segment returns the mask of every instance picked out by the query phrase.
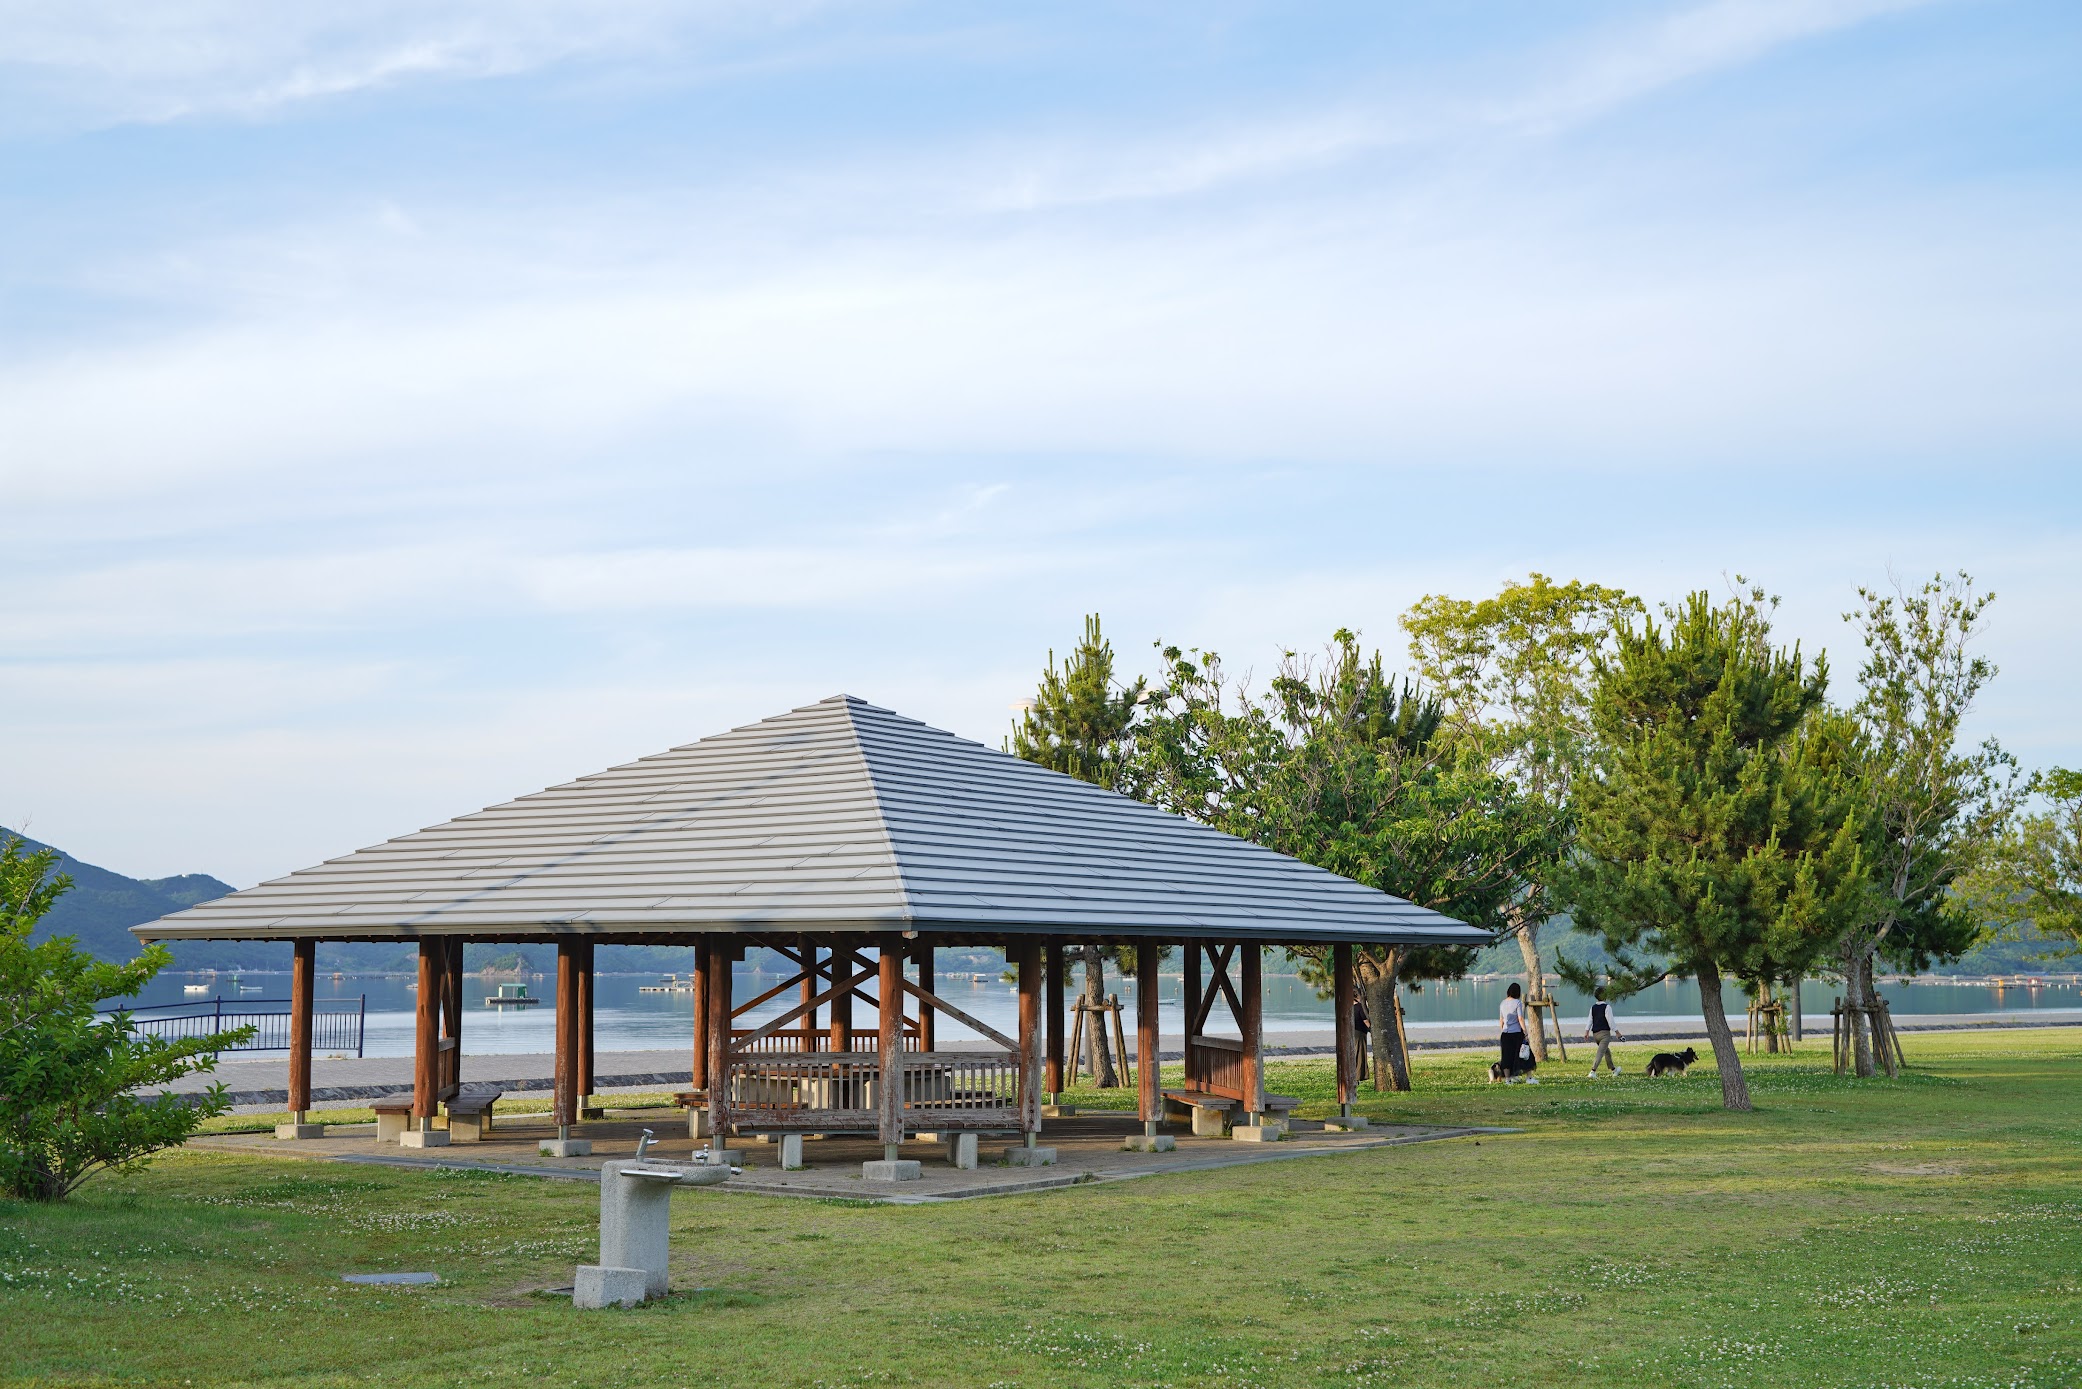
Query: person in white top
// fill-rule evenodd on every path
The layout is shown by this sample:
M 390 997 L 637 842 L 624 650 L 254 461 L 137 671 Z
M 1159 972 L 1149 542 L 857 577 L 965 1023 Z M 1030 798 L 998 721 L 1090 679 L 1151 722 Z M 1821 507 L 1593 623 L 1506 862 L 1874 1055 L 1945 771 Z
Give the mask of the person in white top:
M 1537 1078 L 1531 1074 L 1536 1066 L 1525 1029 L 1522 991 L 1519 984 L 1513 983 L 1509 987 L 1500 1011 L 1500 1039 L 1501 1065 L 1507 1084 L 1523 1076 L 1528 1084 L 1538 1084 Z

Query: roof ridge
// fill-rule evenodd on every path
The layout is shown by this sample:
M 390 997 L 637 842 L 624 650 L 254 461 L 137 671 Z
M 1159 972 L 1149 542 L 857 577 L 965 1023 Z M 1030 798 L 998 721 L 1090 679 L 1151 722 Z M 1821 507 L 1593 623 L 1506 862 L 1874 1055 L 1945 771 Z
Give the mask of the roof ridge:
M 869 802 L 895 878 L 898 900 L 906 921 L 913 919 L 915 902 L 911 885 L 906 878 L 905 866 L 889 824 L 883 802 L 882 789 L 876 775 L 875 764 L 862 740 L 857 718 L 863 710 L 890 713 L 853 696 L 841 694 L 820 702 L 812 708 L 834 703 L 843 711 L 845 724 L 870 791 Z

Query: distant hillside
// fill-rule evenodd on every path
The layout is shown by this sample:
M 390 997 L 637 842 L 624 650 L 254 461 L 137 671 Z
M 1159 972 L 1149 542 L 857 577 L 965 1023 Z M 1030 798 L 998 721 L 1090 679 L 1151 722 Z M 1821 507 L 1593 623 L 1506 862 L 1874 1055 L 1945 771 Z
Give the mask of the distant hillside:
M 206 874 L 193 873 L 153 880 L 137 880 L 77 859 L 61 850 L 60 870 L 73 878 L 74 886 L 60 898 L 35 932 L 35 940 L 68 934 L 97 957 L 112 961 L 129 960 L 141 947 L 128 928 L 234 891 L 232 886 Z M 184 945 L 175 952 L 182 968 L 258 967 L 277 953 L 286 961 L 286 952 L 266 946 L 255 947 L 198 942 Z M 24 844 L 33 849 L 48 847 L 24 836 Z M 13 833 L 0 828 L 0 836 Z

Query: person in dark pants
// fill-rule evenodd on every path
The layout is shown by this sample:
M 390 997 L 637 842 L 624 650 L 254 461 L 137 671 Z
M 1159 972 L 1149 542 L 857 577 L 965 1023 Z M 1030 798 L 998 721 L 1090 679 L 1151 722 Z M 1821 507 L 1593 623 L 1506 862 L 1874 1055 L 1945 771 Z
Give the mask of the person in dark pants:
M 1589 1074 L 1594 1080 L 1598 1075 L 1601 1061 L 1613 1075 L 1619 1074 L 1621 1069 L 1611 1055 L 1610 1044 L 1620 1037 L 1609 1005 L 1601 988 L 1594 995 L 1584 1039 L 1596 1042 L 1596 1051 Z
M 1354 999 L 1352 1024 L 1359 1055 L 1358 1080 L 1363 1081 L 1369 1078 L 1370 1034 L 1370 1021 L 1363 1001 Z
M 1507 1083 L 1514 1082 L 1522 1075 L 1528 1084 L 1538 1084 L 1538 1078 L 1532 1074 L 1536 1065 L 1525 1028 L 1523 1001 L 1521 986 L 1514 982 L 1509 987 L 1500 1012 L 1500 1062 Z

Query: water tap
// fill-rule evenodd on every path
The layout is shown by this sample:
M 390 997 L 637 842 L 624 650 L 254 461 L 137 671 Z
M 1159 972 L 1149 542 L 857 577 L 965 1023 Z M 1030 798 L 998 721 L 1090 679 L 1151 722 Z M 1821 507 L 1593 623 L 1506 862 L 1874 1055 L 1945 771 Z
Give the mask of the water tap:
M 654 1132 L 647 1128 L 642 1130 L 635 1156 L 638 1161 L 643 1159 L 654 1140 Z

